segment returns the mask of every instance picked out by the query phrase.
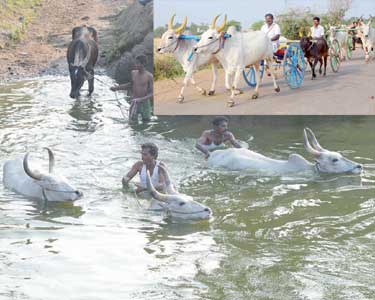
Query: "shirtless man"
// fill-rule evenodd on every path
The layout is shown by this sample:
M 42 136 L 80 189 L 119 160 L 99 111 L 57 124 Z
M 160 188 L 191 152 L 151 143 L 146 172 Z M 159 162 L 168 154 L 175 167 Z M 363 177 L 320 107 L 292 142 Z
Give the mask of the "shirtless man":
M 139 174 L 140 183 L 135 185 L 137 186 L 136 192 L 139 193 L 147 190 L 147 183 L 146 174 L 147 170 L 150 172 L 151 180 L 156 189 L 164 193 L 165 187 L 165 178 L 164 173 L 161 169 L 166 168 L 165 164 L 157 159 L 158 155 L 158 148 L 155 144 L 151 143 L 146 143 L 141 145 L 141 160 L 137 162 L 133 165 L 131 169 L 122 179 L 123 187 L 127 187 L 129 182 L 138 174 Z M 158 168 L 161 166 L 162 168 Z
M 242 147 L 235 138 L 233 134 L 228 130 L 228 119 L 224 117 L 215 117 L 212 122 L 213 128 L 212 130 L 205 130 L 197 141 L 196 148 L 205 154 L 205 158 L 208 159 L 211 151 L 221 148 L 225 147 L 225 144 L 229 142 L 233 146 L 236 148 L 240 148 Z
M 131 104 L 129 112 L 129 121 L 137 121 L 138 114 L 141 114 L 143 123 L 150 121 L 152 112 L 151 98 L 153 97 L 153 75 L 144 68 L 147 62 L 147 58 L 143 55 L 138 55 L 135 60 L 136 62 L 134 68 L 131 74 L 131 82 L 111 87 L 111 91 L 126 90 L 132 89 L 132 97 Z

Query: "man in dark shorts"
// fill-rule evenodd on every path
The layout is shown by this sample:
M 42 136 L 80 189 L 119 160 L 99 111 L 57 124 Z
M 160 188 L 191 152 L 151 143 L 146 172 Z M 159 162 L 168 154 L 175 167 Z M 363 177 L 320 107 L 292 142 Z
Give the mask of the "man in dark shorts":
M 228 129 L 228 119 L 224 117 L 218 116 L 220 117 L 215 117 L 213 121 L 212 120 L 213 129 L 204 131 L 201 136 L 198 140 L 196 144 L 196 148 L 205 154 L 206 160 L 209 156 L 211 151 L 218 149 L 225 148 L 228 141 L 233 147 L 238 148 L 242 147 L 231 132 Z
M 138 120 L 138 115 L 141 114 L 143 122 L 149 122 L 151 118 L 152 112 L 152 107 L 151 100 L 153 96 L 153 75 L 144 68 L 147 62 L 147 58 L 143 55 L 140 55 L 135 58 L 135 64 L 134 69 L 131 74 L 131 82 L 111 87 L 111 91 L 126 90 L 132 89 L 132 97 L 131 104 L 129 112 L 129 121 L 133 122 Z

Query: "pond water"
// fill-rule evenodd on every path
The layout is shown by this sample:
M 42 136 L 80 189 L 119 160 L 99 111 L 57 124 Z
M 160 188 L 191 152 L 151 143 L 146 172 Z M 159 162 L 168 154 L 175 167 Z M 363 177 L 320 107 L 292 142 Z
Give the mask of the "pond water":
M 375 117 L 245 117 L 231 118 L 230 127 L 234 134 L 253 150 L 275 158 L 285 159 L 294 152 L 311 159 L 302 146 L 302 131 L 305 126 L 312 128 L 323 146 L 331 150 L 339 150 L 347 157 L 364 165 L 363 175 L 324 176 L 315 174 L 290 174 L 283 176 L 267 176 L 259 174 L 208 169 L 205 160 L 194 148 L 195 140 L 203 130 L 209 127 L 210 117 L 165 117 L 157 119 L 147 125 L 128 125 L 107 86 L 98 82 L 93 97 L 74 101 L 68 97 L 70 87 L 68 77 L 52 76 L 10 83 L 0 88 L 0 163 L 31 150 L 33 158 L 43 159 L 47 169 L 47 153 L 41 148 L 48 146 L 55 151 L 57 172 L 62 174 L 84 193 L 84 197 L 73 203 L 59 203 L 45 207 L 39 202 L 26 199 L 0 185 L 0 299 L 60 299 L 106 299 L 374 299 L 375 241 Z M 138 201 L 133 193 L 121 190 L 121 178 L 140 157 L 140 144 L 149 141 L 156 143 L 160 149 L 160 159 L 165 161 L 179 190 L 211 208 L 215 217 L 210 222 L 184 223 L 165 219 L 162 215 L 145 210 L 145 200 Z M 106 85 L 113 84 L 107 76 L 98 76 Z

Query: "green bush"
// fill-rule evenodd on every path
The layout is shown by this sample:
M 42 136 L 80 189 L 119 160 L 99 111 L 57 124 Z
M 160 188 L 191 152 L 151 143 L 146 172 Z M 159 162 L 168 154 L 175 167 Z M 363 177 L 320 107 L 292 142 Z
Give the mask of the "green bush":
M 167 55 L 155 55 L 154 60 L 154 80 L 169 79 L 176 77 L 178 77 L 184 75 L 184 72 L 181 65 L 174 59 L 174 57 Z

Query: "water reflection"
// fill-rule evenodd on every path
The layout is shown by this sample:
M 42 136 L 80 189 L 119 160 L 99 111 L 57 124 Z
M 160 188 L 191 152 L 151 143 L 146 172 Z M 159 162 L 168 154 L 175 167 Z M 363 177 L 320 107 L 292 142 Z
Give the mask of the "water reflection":
M 100 113 L 104 112 L 103 111 L 102 106 L 103 105 L 91 98 L 86 98 L 81 97 L 79 100 L 75 100 L 73 105 L 71 109 L 70 109 L 68 113 L 73 119 L 67 127 L 69 129 L 88 132 L 93 132 L 102 127 L 104 123 L 103 118 Z

